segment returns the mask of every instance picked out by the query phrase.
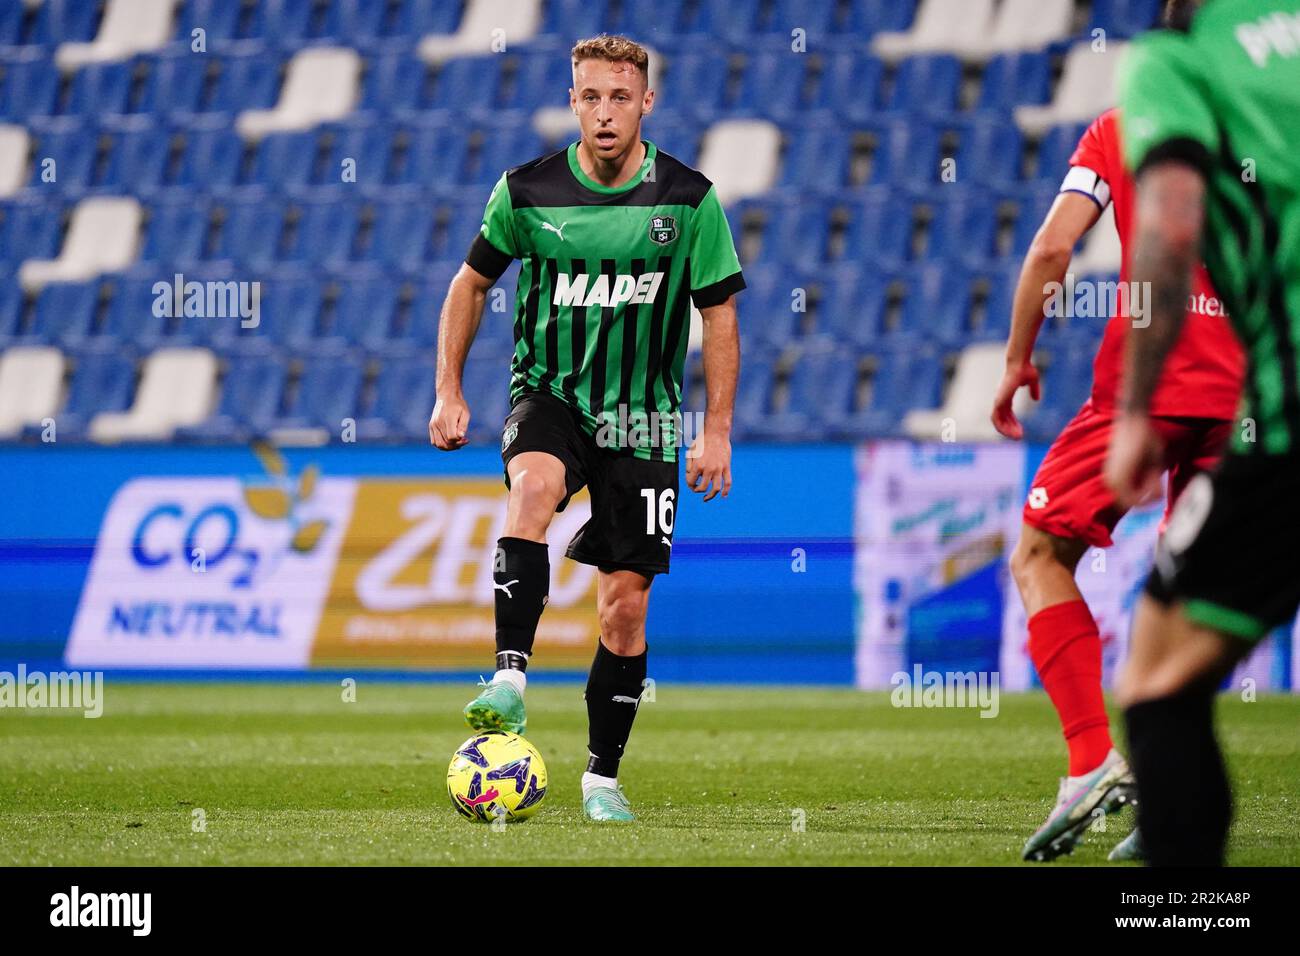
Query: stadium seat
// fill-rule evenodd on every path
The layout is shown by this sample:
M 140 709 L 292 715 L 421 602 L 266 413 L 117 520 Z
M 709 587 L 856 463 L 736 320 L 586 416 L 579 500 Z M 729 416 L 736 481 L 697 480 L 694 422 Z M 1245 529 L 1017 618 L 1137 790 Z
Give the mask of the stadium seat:
M 58 409 L 63 387 L 65 364 L 63 353 L 57 348 L 48 346 L 10 347 L 0 355 L 0 440 L 18 437 L 26 425 L 38 425 L 45 419 L 53 417 Z
M 701 150 L 700 171 L 715 184 L 718 198 L 724 206 L 738 199 L 769 191 L 776 181 L 781 133 L 773 123 L 757 120 L 730 120 L 714 124 L 705 136 Z
M 972 344 L 962 350 L 946 397 L 940 407 L 933 409 L 915 408 L 906 415 L 903 426 L 908 435 L 919 440 L 938 440 L 966 442 L 997 441 L 1000 437 L 989 418 L 989 403 L 1005 370 L 1005 347 L 997 343 Z M 1027 390 L 1020 390 L 1013 401 L 1013 408 L 1018 417 L 1025 417 L 1033 408 Z
M 0 89 L 0 119 L 21 122 L 35 116 L 53 115 L 58 95 L 59 79 L 58 71 L 36 51 L 25 51 L 18 55 L 0 60 L 0 66 L 3 70 L 3 85 Z
M 345 419 L 355 419 L 364 373 L 364 363 L 358 356 L 348 351 L 315 352 L 302 366 L 302 373 L 285 414 L 275 424 L 270 433 L 272 439 L 278 442 L 299 440 L 313 434 L 317 440 L 332 438 L 337 440 L 341 436 Z
M 909 257 L 912 237 L 913 208 L 909 198 L 886 187 L 873 187 L 863 192 L 863 200 L 849 207 L 849 217 L 843 240 L 842 261 L 873 265 L 881 270 L 896 267 Z
M 970 274 L 953 262 L 930 262 L 912 268 L 903 276 L 907 290 L 896 332 L 909 336 L 920 335 L 930 342 L 951 346 L 961 344 L 970 330 L 969 324 L 972 280 Z
M 207 417 L 212 405 L 218 368 L 216 356 L 210 350 L 195 348 L 165 348 L 154 352 L 145 361 L 138 392 L 131 408 L 124 412 L 104 411 L 91 420 L 89 434 L 92 439 L 103 442 L 130 441 L 169 441 L 177 427 L 197 424 Z
M 142 216 L 140 204 L 132 197 L 118 198 L 90 198 L 79 203 L 74 212 L 59 257 L 50 260 L 29 259 L 19 268 L 19 281 L 25 289 L 35 291 L 50 282 L 74 282 L 86 280 L 101 273 L 122 270 L 135 259 Z
M 834 194 L 840 193 L 848 183 L 850 156 L 850 143 L 841 130 L 818 122 L 786 126 L 781 137 L 780 173 L 776 184 L 782 187 L 789 187 L 802 196 L 811 192 Z
M 357 437 L 361 440 L 410 440 L 427 442 L 429 418 L 435 403 L 435 359 L 430 353 L 390 358 L 382 364 L 376 382 L 376 394 L 371 407 L 357 423 Z
M 0 124 L 0 199 L 12 196 L 20 190 L 26 183 L 29 157 L 30 139 L 27 129 L 22 126 L 7 124 Z
M 985 189 L 949 187 L 936 191 L 935 200 L 930 206 L 932 212 L 927 231 L 927 240 L 922 258 L 932 262 L 945 261 L 964 263 L 977 267 L 993 256 L 996 225 L 995 201 Z
M 1086 123 L 1069 123 L 1053 127 L 1047 131 L 1037 145 L 1035 168 L 1033 178 L 1054 188 L 1059 187 L 1069 168 L 1069 161 L 1087 127 Z
M 25 258 L 53 258 L 58 252 L 64 208 L 58 201 L 18 200 L 0 203 L 0 263 L 15 266 Z M 3 273 L 10 274 L 13 268 L 5 268 Z
M 221 442 L 244 441 L 265 435 L 272 426 L 282 399 L 287 373 L 283 359 L 272 353 L 233 355 L 227 358 L 219 403 L 213 415 L 197 424 L 178 428 L 175 436 L 182 441 L 208 441 Z
M 938 130 L 931 124 L 906 120 L 894 120 L 872 126 L 869 131 L 873 141 L 868 182 L 874 185 L 889 185 L 909 188 L 915 191 L 928 192 L 939 183 L 940 167 L 940 138 Z
M 1051 87 L 1051 62 L 1047 52 L 1007 52 L 995 56 L 986 63 L 981 72 L 981 88 L 974 110 L 991 114 L 999 121 L 1005 121 L 1006 116 L 1017 106 L 1024 104 L 1045 104 L 1049 99 Z
M 990 30 L 968 48 L 963 54 L 969 59 L 984 59 L 997 54 L 1015 51 L 1038 50 L 1067 38 L 1071 32 L 1075 4 L 1073 0 L 1001 0 Z
M 111 349 L 93 349 L 74 354 L 72 358 L 72 371 L 66 402 L 55 416 L 58 439 L 84 437 L 89 422 L 100 413 L 124 411 L 130 403 L 135 379 L 135 361 L 132 355 L 119 347 Z
M 846 119 L 851 123 L 860 124 L 869 122 L 876 118 L 879 108 L 884 67 L 879 59 L 866 53 L 856 51 L 835 53 L 823 58 L 823 68 L 811 107 L 828 115 L 832 123 L 839 123 Z
M 92 64 L 126 59 L 133 54 L 162 48 L 171 36 L 175 0 L 106 0 L 104 15 L 98 33 L 92 43 L 64 42 L 56 50 L 55 60 L 60 69 L 68 71 Z
M 1091 36 L 1094 31 L 1100 29 L 1109 37 L 1130 37 L 1156 26 L 1163 0 L 1091 0 L 1091 15 L 1086 32 Z
M 1000 119 L 987 118 L 964 123 L 956 127 L 959 141 L 955 155 L 957 183 L 971 183 L 995 189 L 1016 185 L 1020 180 L 1020 170 L 1024 148 L 1022 135 L 1015 125 Z
M 32 334 L 42 342 L 72 348 L 80 347 L 91 334 L 99 288 L 95 282 L 54 282 L 44 286 L 35 297 Z
M 903 417 L 913 407 L 932 407 L 938 403 L 943 377 L 940 361 L 934 346 L 921 343 L 908 343 L 899 347 L 876 350 L 874 357 L 874 368 L 870 376 L 865 400 L 842 419 L 829 425 L 830 437 L 838 439 L 900 437 Z
M 452 34 L 430 34 L 421 40 L 418 47 L 419 56 L 429 63 L 440 63 L 458 56 L 490 52 L 495 38 L 513 46 L 524 42 L 536 34 L 542 22 L 542 0 L 466 0 L 458 30 Z
M 356 108 L 362 60 L 355 50 L 339 47 L 316 47 L 302 50 L 294 55 L 289 64 L 280 98 L 271 110 L 254 109 L 241 112 L 236 122 L 236 130 L 245 138 L 256 139 L 269 133 L 283 131 L 304 130 L 321 123 L 340 119 Z
M 945 54 L 914 55 L 903 61 L 896 72 L 892 89 L 885 103 L 885 111 L 891 114 L 934 114 L 944 116 L 957 110 L 962 71 L 960 62 L 953 56 Z
M 785 408 L 772 415 L 758 431 L 762 437 L 789 442 L 826 440 L 829 429 L 849 415 L 857 388 L 858 366 L 855 355 L 846 355 L 842 346 L 835 342 L 822 339 L 813 339 L 802 348 L 794 362 L 789 376 Z
M 924 53 L 951 53 L 959 55 L 977 54 L 981 46 L 980 38 L 989 35 L 994 13 L 993 0 L 921 0 L 913 25 L 907 31 L 878 33 L 873 40 L 871 46 L 872 51 L 887 62 L 895 63 L 909 56 Z
M 1029 135 L 1040 135 L 1052 126 L 1067 123 L 1088 122 L 1115 105 L 1115 70 L 1128 44 L 1108 41 L 1104 51 L 1099 52 L 1089 43 L 1078 43 L 1067 54 L 1060 82 L 1051 103 L 1045 106 L 1025 105 L 1017 107 L 1014 113 L 1015 121 Z

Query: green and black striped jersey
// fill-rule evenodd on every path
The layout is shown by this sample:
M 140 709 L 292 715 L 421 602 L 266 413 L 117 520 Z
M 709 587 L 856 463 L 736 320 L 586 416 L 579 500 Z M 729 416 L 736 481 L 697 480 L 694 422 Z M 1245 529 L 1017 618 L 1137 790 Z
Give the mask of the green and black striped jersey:
M 1137 39 L 1125 63 L 1120 82 L 1121 119 L 1127 166 L 1137 172 L 1155 162 L 1172 158 L 1190 162 L 1205 174 L 1207 185 L 1204 261 L 1247 353 L 1249 366 L 1245 385 L 1246 413 L 1255 423 L 1254 435 L 1248 427 L 1235 430 L 1234 452 L 1276 454 L 1300 449 L 1300 181 L 1300 0 L 1210 0 L 1195 16 L 1189 32 L 1159 31 Z
M 522 261 L 514 313 L 515 350 L 511 365 L 511 400 L 528 391 L 548 391 L 577 410 L 592 435 L 603 444 L 631 449 L 638 458 L 674 461 L 691 303 L 703 308 L 718 304 L 745 287 L 730 230 L 713 186 L 706 177 L 646 141 L 646 158 L 635 176 L 621 187 L 603 187 L 580 168 L 576 145 L 505 172 L 496 185 L 486 207 L 481 230 L 465 260 L 476 271 L 495 280 L 516 257 Z

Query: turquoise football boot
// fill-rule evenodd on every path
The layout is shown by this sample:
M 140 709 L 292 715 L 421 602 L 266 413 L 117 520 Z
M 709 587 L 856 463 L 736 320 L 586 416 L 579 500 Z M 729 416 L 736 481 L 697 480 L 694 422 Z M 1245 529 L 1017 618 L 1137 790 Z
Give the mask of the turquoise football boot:
M 584 798 L 583 807 L 586 817 L 593 822 L 631 822 L 636 820 L 621 786 L 616 789 L 611 787 L 596 787 Z
M 504 682 L 487 682 L 476 698 L 465 707 L 464 714 L 467 724 L 476 731 L 493 730 L 505 730 L 522 736 L 526 731 L 527 721 L 523 697 L 512 685 Z

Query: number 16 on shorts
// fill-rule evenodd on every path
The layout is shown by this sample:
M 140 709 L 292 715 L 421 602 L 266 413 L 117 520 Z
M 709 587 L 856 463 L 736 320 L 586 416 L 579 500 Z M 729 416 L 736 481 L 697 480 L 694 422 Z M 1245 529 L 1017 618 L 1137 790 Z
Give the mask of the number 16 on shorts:
M 663 544 L 671 549 L 672 543 L 671 538 L 674 523 L 675 489 L 671 488 L 658 489 L 652 488 L 643 488 L 640 494 L 645 501 L 646 517 L 645 534 L 650 535 L 659 535 Z

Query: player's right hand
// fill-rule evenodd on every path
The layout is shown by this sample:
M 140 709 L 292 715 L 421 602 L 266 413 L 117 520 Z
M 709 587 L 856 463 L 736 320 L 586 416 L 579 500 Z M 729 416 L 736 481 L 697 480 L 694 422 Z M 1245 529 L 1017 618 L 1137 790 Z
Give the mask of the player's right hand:
M 1040 396 L 1040 384 L 1038 371 L 1029 360 L 1019 363 L 1009 363 L 995 394 L 991 416 L 992 423 L 998 432 L 1005 437 L 1016 440 L 1023 438 L 1023 427 L 1017 418 L 1012 408 L 1014 397 L 1019 388 L 1027 386 L 1034 401 L 1038 401 Z
M 459 449 L 468 443 L 466 435 L 470 414 L 467 404 L 460 395 L 449 398 L 440 396 L 434 407 L 429 424 L 429 432 L 431 443 L 441 450 L 450 451 Z

